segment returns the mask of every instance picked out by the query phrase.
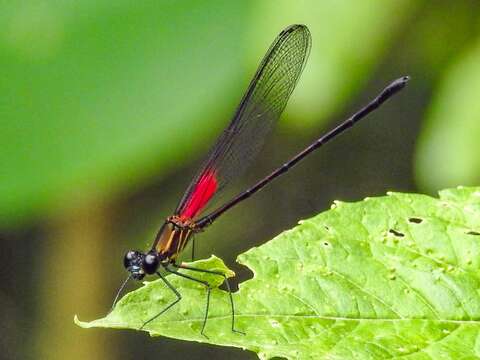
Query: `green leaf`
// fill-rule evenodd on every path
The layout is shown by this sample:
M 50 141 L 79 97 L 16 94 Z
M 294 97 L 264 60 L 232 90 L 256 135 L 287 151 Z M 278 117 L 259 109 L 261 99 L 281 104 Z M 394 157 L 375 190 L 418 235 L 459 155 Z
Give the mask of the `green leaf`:
M 144 328 L 153 336 L 161 335 L 175 338 L 244 348 L 257 352 L 260 358 L 279 356 L 294 359 L 317 358 L 340 359 L 349 358 L 362 359 L 407 357 L 411 359 L 450 358 L 480 358 L 480 272 L 480 188 L 460 188 L 441 191 L 439 199 L 423 195 L 394 193 L 354 203 L 335 202 L 331 209 L 281 234 L 271 241 L 239 256 L 239 262 L 249 267 L 254 273 L 253 279 L 243 282 L 234 297 L 236 309 L 236 327 L 247 335 L 231 333 L 228 295 L 224 290 L 214 289 L 206 331 L 208 339 L 200 334 L 205 307 L 205 289 L 190 281 L 174 276 L 167 277 L 184 296 L 181 302 Z M 118 304 L 113 312 L 104 318 L 87 323 L 74 320 L 82 327 L 137 328 L 176 298 L 158 279 L 126 295 Z M 229 272 L 220 259 L 213 257 L 208 260 L 198 261 L 192 265 Z M 209 275 L 206 280 L 215 280 Z

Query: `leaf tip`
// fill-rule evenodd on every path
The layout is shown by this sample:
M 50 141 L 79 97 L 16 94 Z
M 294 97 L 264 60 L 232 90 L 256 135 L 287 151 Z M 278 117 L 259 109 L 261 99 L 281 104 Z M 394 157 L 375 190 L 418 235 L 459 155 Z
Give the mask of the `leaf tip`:
M 79 319 L 76 313 L 73 320 L 76 325 L 83 328 L 88 328 L 90 327 L 88 322 L 84 322 L 80 320 Z

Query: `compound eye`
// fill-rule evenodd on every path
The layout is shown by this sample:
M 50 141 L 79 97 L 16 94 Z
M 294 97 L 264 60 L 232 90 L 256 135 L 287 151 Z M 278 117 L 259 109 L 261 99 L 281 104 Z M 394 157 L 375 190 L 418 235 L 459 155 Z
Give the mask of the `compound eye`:
M 152 274 L 156 272 L 158 268 L 159 264 L 158 254 L 151 252 L 145 256 L 143 263 L 143 267 L 144 271 L 148 274 Z
M 127 268 L 131 266 L 134 261 L 138 258 L 138 252 L 133 250 L 131 250 L 127 252 L 124 257 L 124 267 Z

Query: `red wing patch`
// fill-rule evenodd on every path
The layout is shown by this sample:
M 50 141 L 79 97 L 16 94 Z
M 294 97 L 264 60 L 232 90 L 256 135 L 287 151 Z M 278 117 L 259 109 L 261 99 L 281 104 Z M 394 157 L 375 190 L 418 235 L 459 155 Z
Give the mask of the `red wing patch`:
M 216 174 L 214 170 L 207 169 L 200 178 L 186 203 L 183 208 L 184 209 L 180 215 L 182 217 L 188 218 L 192 218 L 196 216 L 206 205 L 215 193 L 218 186 L 218 182 L 216 178 Z

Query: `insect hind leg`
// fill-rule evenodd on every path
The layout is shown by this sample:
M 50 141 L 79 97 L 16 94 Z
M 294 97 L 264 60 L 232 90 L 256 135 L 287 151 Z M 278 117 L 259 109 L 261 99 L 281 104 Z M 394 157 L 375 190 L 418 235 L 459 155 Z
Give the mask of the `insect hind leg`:
M 192 267 L 183 264 L 177 265 L 179 264 L 172 264 L 173 267 L 189 270 L 198 272 L 211 274 L 223 277 L 224 281 L 226 285 L 229 296 L 230 301 L 232 318 L 231 325 L 231 331 L 240 334 L 245 335 L 245 333 L 239 330 L 235 330 L 235 310 L 233 298 L 231 289 L 228 278 L 224 273 L 216 271 L 196 268 Z M 207 311 L 205 315 L 205 321 L 202 330 L 202 333 L 205 326 L 208 314 L 208 309 L 210 293 L 211 289 L 209 284 L 208 286 L 209 290 L 208 292 L 207 305 Z M 202 282 L 201 280 L 195 279 L 197 281 Z M 181 275 L 177 271 L 176 275 L 177 274 Z
M 165 270 L 171 273 L 176 275 L 201 284 L 205 286 L 207 291 L 207 297 L 205 314 L 201 331 L 201 335 L 202 335 L 208 339 L 208 335 L 207 337 L 204 332 L 205 329 L 208 316 L 210 302 L 211 288 L 210 284 L 206 281 L 201 280 L 179 272 L 166 267 Z M 179 266 L 171 264 L 174 266 L 178 269 L 178 267 Z
M 181 294 L 177 291 L 175 287 L 167 280 L 165 276 L 164 276 L 159 272 L 156 273 L 175 295 L 176 295 L 177 299 L 167 306 L 157 314 L 148 320 L 143 323 L 139 330 L 142 330 L 146 325 L 150 323 L 168 310 L 180 301 L 182 298 Z

